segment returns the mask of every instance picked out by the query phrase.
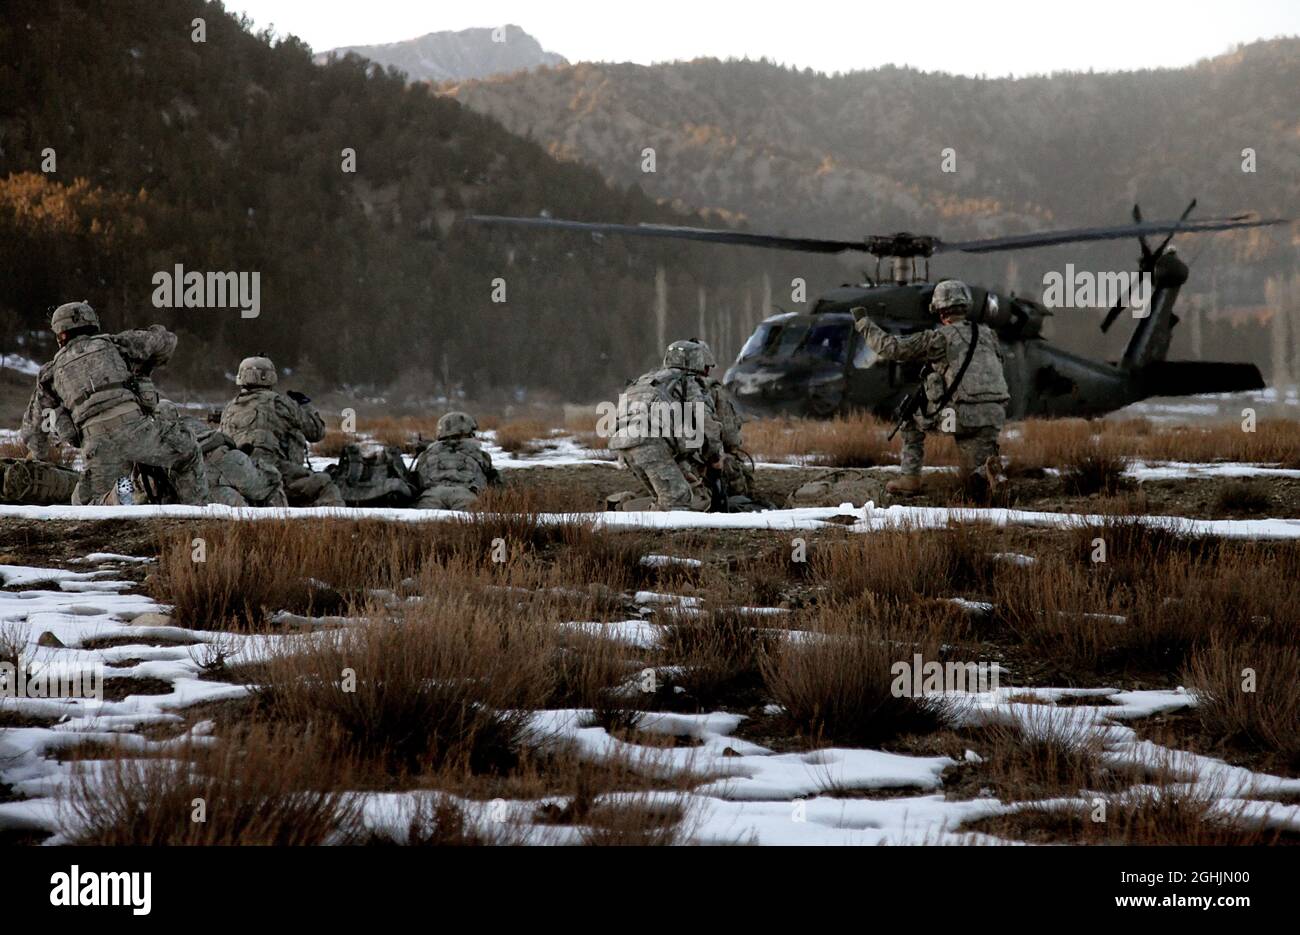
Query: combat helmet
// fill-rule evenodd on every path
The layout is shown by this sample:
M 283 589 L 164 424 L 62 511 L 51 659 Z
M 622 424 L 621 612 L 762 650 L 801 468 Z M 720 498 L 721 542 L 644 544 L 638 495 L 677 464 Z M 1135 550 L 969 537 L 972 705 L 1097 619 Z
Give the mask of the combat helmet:
M 707 368 L 712 368 L 717 366 L 717 361 L 709 345 L 704 341 L 696 339 L 696 343 L 702 348 L 704 356 L 704 363 Z
M 676 368 L 703 375 L 708 365 L 707 360 L 713 356 L 697 340 L 678 340 L 669 345 L 664 355 L 663 364 L 664 368 Z
M 930 311 L 936 315 L 942 315 L 967 314 L 972 304 L 971 293 L 965 283 L 958 280 L 944 280 L 936 285 L 930 303 Z
M 100 325 L 100 321 L 96 313 L 90 305 L 84 301 L 71 302 L 60 305 L 52 314 L 51 323 L 51 329 L 56 335 L 89 326 L 98 329 Z
M 270 387 L 275 385 L 278 378 L 274 364 L 269 358 L 262 356 L 247 357 L 240 363 L 236 378 L 236 384 L 240 387 Z
M 460 411 L 453 411 L 445 414 L 438 420 L 436 436 L 438 440 L 453 438 L 472 435 L 477 429 L 478 425 L 475 419 L 467 413 Z

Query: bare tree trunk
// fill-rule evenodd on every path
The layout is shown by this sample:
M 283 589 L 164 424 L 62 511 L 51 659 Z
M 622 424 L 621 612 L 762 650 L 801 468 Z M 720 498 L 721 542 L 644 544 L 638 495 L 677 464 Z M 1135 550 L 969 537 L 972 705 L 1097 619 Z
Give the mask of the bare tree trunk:
M 697 291 L 698 307 L 698 335 L 699 339 L 708 343 L 712 347 L 715 345 L 709 339 L 708 334 L 706 316 L 706 292 L 704 287 L 700 286 Z M 723 352 L 723 348 L 717 348 L 718 353 Z
M 666 273 L 661 264 L 657 267 L 655 279 L 655 310 L 657 330 L 657 353 L 662 354 L 664 349 L 667 345 L 667 318 L 668 302 Z

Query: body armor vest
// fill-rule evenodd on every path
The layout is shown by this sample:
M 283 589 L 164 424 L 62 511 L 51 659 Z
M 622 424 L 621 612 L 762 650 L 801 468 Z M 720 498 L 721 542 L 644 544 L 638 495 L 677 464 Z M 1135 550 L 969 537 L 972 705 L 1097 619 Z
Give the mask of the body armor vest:
M 488 478 L 482 465 L 480 443 L 475 439 L 462 438 L 434 442 L 418 457 L 415 467 L 423 489 L 439 486 L 465 487 L 478 494 L 488 486 Z
M 296 431 L 281 418 L 275 406 L 276 392 L 270 389 L 258 389 L 241 393 L 223 409 L 220 428 L 240 449 L 250 454 L 260 454 L 301 466 L 305 453 L 305 443 L 292 444 L 290 436 L 297 436 Z
M 654 437 L 663 437 L 663 429 L 667 427 L 663 418 L 658 419 L 659 433 L 652 431 L 656 423 L 652 421 L 650 414 L 659 405 L 683 402 L 685 395 L 681 383 L 691 377 L 683 370 L 666 368 L 642 375 L 624 390 L 618 411 L 615 431 L 608 444 L 609 450 L 621 450 L 635 447 Z M 676 449 L 675 439 L 666 438 L 670 446 Z
M 979 340 L 970 364 L 951 397 L 952 404 L 1005 403 L 1010 399 L 1002 364 L 997 355 L 998 338 L 995 332 L 986 325 L 976 325 L 979 329 Z M 965 320 L 949 325 L 943 325 L 941 329 L 946 339 L 946 359 L 934 369 L 933 379 L 926 379 L 926 394 L 932 404 L 942 399 L 946 385 L 956 378 L 969 349 L 972 325 Z
M 54 390 L 78 429 L 97 416 L 132 403 L 140 409 L 135 377 L 119 349 L 107 335 L 96 334 L 76 337 L 59 350 L 53 359 L 52 382 Z

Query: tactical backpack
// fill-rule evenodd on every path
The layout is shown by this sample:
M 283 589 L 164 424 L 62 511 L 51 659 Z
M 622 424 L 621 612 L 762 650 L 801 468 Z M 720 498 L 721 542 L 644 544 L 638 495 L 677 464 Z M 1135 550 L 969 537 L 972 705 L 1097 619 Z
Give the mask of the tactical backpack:
M 406 506 L 412 504 L 418 493 L 418 486 L 403 460 L 400 448 L 391 446 L 364 456 L 358 444 L 350 444 L 344 447 L 337 464 L 328 466 L 326 470 L 338 488 L 343 499 L 350 506 Z
M 26 459 L 0 458 L 0 500 L 6 503 L 36 505 L 69 504 L 80 476 L 77 471 L 48 462 Z

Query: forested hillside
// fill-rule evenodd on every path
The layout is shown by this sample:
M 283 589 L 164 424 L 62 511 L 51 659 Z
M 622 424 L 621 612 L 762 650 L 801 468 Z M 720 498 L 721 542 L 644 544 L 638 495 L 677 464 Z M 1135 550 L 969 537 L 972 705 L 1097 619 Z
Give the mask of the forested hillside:
M 0 304 L 9 353 L 24 330 L 44 328 L 50 306 L 71 298 L 91 300 L 113 328 L 160 321 L 183 335 L 172 379 L 215 386 L 243 355 L 264 350 L 286 366 L 305 367 L 322 383 L 387 384 L 404 376 L 431 389 L 445 381 L 476 394 L 525 386 L 577 397 L 604 397 L 653 359 L 657 338 L 696 329 L 701 288 L 709 308 L 755 306 L 765 258 L 704 252 L 677 245 L 594 244 L 589 238 L 535 238 L 523 249 L 515 238 L 455 223 L 466 211 L 560 215 L 633 221 L 675 218 L 635 189 L 608 186 L 594 169 L 557 160 L 487 117 L 353 57 L 321 67 L 299 41 L 254 34 L 216 3 L 199 0 L 117 0 L 110 16 L 98 0 L 6 0 L 0 31 Z M 152 276 L 177 264 L 187 270 L 260 272 L 262 314 L 246 320 L 235 309 L 154 309 Z M 656 272 L 664 268 L 662 292 L 675 300 L 656 318 Z M 491 301 L 496 279 L 506 280 L 506 303 Z M 205 19 L 205 41 L 194 41 L 194 18 Z M 355 172 L 343 171 L 345 149 L 355 150 Z

